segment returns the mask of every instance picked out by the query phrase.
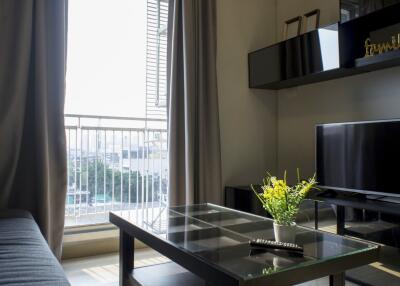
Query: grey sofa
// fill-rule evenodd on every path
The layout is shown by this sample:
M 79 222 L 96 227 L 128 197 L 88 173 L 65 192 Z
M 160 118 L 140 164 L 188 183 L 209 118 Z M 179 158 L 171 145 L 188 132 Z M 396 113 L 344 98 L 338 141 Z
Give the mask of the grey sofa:
M 0 285 L 11 285 L 15 286 L 26 285 L 39 285 L 43 286 L 52 285 L 70 285 L 58 260 L 54 257 L 32 216 L 29 212 L 17 210 L 0 210 Z

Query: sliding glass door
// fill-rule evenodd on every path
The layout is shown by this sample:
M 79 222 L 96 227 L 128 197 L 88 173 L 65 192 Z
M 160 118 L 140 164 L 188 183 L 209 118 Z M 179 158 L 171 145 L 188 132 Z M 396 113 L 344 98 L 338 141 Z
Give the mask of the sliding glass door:
M 144 206 L 159 210 L 166 207 L 168 194 L 168 180 L 166 104 L 166 70 L 168 2 L 163 0 L 69 0 L 69 9 L 67 85 L 65 112 L 65 129 L 67 137 L 68 172 L 68 190 L 66 202 L 65 223 L 66 227 L 108 223 L 108 212 L 112 210 L 133 210 L 139 213 Z

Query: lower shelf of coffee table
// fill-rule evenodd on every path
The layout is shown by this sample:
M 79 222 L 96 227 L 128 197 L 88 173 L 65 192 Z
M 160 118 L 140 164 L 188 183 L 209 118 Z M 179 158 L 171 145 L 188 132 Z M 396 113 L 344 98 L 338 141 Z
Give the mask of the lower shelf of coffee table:
M 131 279 L 132 285 L 139 286 L 188 286 L 186 285 L 195 286 L 204 286 L 205 284 L 204 280 L 195 275 L 179 265 L 173 262 L 168 262 L 166 263 L 136 268 L 132 271 Z

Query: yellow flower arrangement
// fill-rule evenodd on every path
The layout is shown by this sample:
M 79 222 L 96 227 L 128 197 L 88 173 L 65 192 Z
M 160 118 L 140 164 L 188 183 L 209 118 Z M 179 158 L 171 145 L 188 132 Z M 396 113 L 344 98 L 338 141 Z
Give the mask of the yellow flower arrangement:
M 290 225 L 294 222 L 299 210 L 300 205 L 311 189 L 317 189 L 315 175 L 307 180 L 300 180 L 299 170 L 297 170 L 298 183 L 291 187 L 287 185 L 286 178 L 286 171 L 285 171 L 283 180 L 278 179 L 268 173 L 263 180 L 263 184 L 261 187 L 262 191 L 261 193 L 257 192 L 253 185 L 251 186 L 254 192 L 262 204 L 264 208 L 273 218 L 278 225 Z

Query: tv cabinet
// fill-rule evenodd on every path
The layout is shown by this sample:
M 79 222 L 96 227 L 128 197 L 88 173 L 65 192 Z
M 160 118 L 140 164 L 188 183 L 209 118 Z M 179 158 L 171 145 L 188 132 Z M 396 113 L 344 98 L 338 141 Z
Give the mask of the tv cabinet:
M 375 219 L 377 228 L 377 231 L 382 231 L 385 229 L 379 229 L 378 225 L 381 221 L 383 224 L 382 216 L 383 216 L 390 220 L 391 225 L 400 229 L 400 204 L 391 202 L 376 200 L 378 199 L 368 199 L 367 195 L 344 192 L 336 192 L 336 196 L 332 195 L 332 191 L 328 189 L 328 196 L 326 191 L 320 192 L 313 192 L 308 198 L 315 201 L 316 213 L 317 214 L 315 226 L 318 228 L 318 208 L 320 203 L 330 204 L 336 206 L 336 221 L 337 233 L 343 235 L 348 234 L 358 236 L 366 239 L 368 238 L 366 233 L 361 233 L 358 235 L 353 231 L 346 229 L 345 224 L 346 226 L 346 208 L 354 209 L 358 210 L 371 212 L 375 213 Z M 400 248 L 400 241 L 398 240 L 388 239 L 383 236 L 384 241 L 380 240 L 376 241 L 376 242 L 390 245 L 395 247 Z M 369 224 L 372 226 L 373 219 L 370 218 L 371 223 Z M 367 218 L 365 222 L 369 222 Z M 371 226 L 371 231 L 374 229 Z M 387 227 L 389 227 L 388 223 Z
M 396 278 L 400 273 L 400 269 L 398 262 L 400 259 L 400 204 L 391 202 L 382 201 L 375 199 L 369 199 L 366 195 L 346 192 L 325 191 L 321 192 L 313 192 L 309 198 L 315 201 L 315 228 L 319 228 L 319 221 L 318 217 L 320 205 L 325 204 L 332 205 L 336 210 L 336 230 L 337 234 L 355 237 L 365 240 L 372 241 L 383 245 L 380 257 L 380 260 L 378 264 L 355 269 L 346 273 L 346 279 L 358 285 L 366 286 L 377 285 L 382 282 L 389 285 L 395 283 L 395 286 L 399 284 L 400 278 Z M 348 219 L 348 212 L 352 212 L 356 214 L 352 219 Z M 384 265 L 384 268 L 379 269 L 380 265 Z M 386 280 L 388 276 L 393 278 Z M 374 282 L 370 283 L 371 278 Z

